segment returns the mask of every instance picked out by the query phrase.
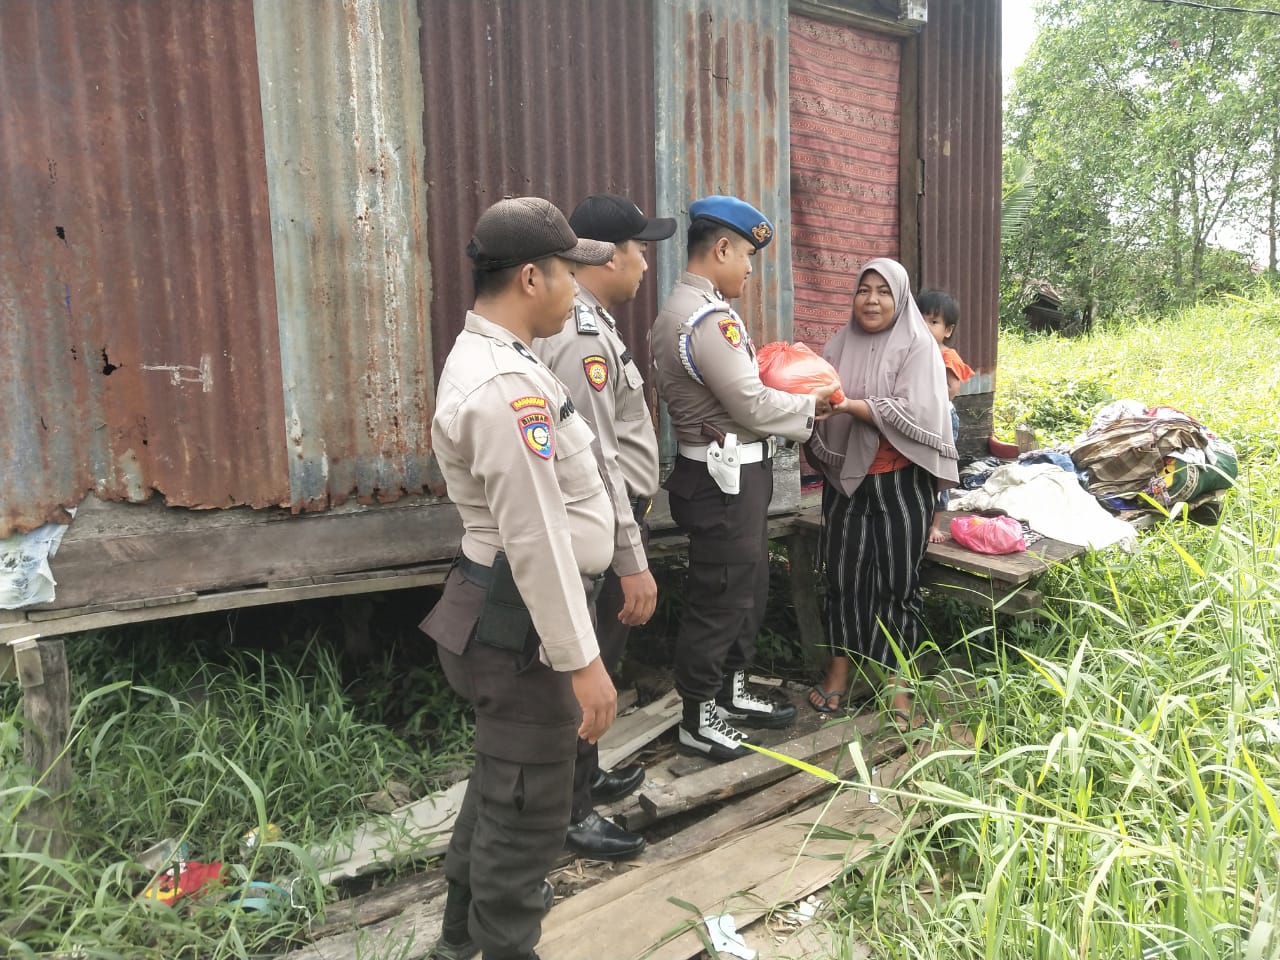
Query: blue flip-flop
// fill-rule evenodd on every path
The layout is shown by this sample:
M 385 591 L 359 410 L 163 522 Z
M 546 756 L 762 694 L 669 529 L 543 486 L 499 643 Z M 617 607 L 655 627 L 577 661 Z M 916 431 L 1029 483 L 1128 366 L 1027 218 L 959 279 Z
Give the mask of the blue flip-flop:
M 806 701 L 815 712 L 822 714 L 832 714 L 841 710 L 843 695 L 839 693 L 829 693 L 817 683 L 809 688 L 809 693 L 817 693 L 822 699 L 822 705 L 815 704 L 807 695 Z M 837 702 L 835 707 L 829 706 L 828 702 L 834 698 Z

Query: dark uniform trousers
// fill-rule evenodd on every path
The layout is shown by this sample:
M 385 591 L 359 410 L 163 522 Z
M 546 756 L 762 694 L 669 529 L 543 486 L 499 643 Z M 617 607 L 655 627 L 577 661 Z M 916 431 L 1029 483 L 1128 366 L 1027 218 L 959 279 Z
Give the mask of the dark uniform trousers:
M 616 669 L 624 652 L 630 627 L 620 622 L 617 617 L 625 604 L 619 577 L 610 569 L 606 574 L 596 605 L 596 633 L 603 664 L 611 674 Z M 579 738 L 573 782 L 572 822 L 578 823 L 595 808 L 590 795 L 590 784 L 599 768 L 599 756 L 598 745 Z M 641 516 L 639 524 L 642 541 L 647 551 L 649 540 L 648 524 Z
M 502 650 L 476 641 L 471 636 L 485 601 L 485 590 L 452 571 L 440 600 L 422 626 L 437 641 L 441 663 L 451 687 L 474 706 L 476 717 L 475 764 L 446 855 L 446 878 L 470 887 L 473 897 L 469 917 L 469 932 L 487 960 L 529 956 L 539 939 L 545 907 L 540 885 L 562 850 L 570 815 L 575 747 L 581 716 L 569 673 L 553 671 L 538 659 L 539 640 L 531 630 L 522 652 Z
M 672 517 L 689 539 L 685 608 L 676 638 L 675 685 L 682 698 L 705 701 L 719 694 L 725 674 L 746 668 L 751 661 L 767 603 L 769 580 L 767 514 L 773 491 L 772 461 L 741 465 L 738 495 L 724 495 L 710 476 L 706 464 L 679 456 L 666 483 Z

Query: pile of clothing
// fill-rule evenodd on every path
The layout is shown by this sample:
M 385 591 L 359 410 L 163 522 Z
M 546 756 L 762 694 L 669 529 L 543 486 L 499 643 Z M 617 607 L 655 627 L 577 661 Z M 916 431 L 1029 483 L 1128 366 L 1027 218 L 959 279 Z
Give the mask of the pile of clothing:
M 1162 511 L 1184 503 L 1192 520 L 1216 523 L 1223 494 L 1234 482 L 1238 468 L 1235 450 L 1188 414 L 1168 406 L 1149 407 L 1135 400 L 1120 400 L 1101 409 L 1085 433 L 1063 449 L 1028 452 L 1012 463 L 992 458 L 974 461 L 961 469 L 959 489 L 952 492 L 947 508 L 955 512 L 1006 513 L 1045 537 L 1096 549 L 1116 544 L 1128 549 L 1137 541 L 1133 525 L 1115 516 L 1115 512 L 1139 510 Z
M 1114 510 L 1152 509 L 1153 503 L 1167 509 L 1182 502 L 1192 507 L 1217 500 L 1233 484 L 1238 472 L 1237 454 L 1230 444 L 1216 436 L 1192 416 L 1169 406 L 1146 407 L 1134 400 L 1119 400 L 1101 409 L 1087 431 L 1069 448 L 1072 461 L 1085 474 L 1088 491 Z

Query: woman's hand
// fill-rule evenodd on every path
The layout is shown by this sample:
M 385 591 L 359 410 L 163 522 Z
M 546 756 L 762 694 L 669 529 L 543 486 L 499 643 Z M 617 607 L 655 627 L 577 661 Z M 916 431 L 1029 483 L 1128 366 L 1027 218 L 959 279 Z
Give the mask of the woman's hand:
M 850 415 L 864 422 L 873 422 L 869 406 L 865 400 L 846 397 L 842 403 L 834 407 L 832 411 Z

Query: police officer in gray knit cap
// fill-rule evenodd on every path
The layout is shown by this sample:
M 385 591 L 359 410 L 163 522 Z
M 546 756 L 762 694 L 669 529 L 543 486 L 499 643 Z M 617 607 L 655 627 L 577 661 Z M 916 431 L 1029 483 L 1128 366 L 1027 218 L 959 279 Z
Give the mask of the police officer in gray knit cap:
M 432 427 L 433 448 L 464 527 L 460 555 L 438 603 L 421 626 L 436 642 L 449 685 L 472 704 L 476 713 L 475 765 L 444 861 L 448 887 L 442 934 L 432 953 L 442 960 L 467 960 L 481 950 L 486 960 L 527 960 L 533 953 L 552 897 L 545 876 L 562 850 L 569 819 L 576 746 L 579 737 L 594 742 L 611 726 L 616 710 L 616 692 L 600 658 L 590 609 L 612 556 L 617 516 L 599 469 L 591 431 L 564 386 L 530 349 L 534 339 L 558 333 L 572 309 L 576 289 L 572 267 L 609 261 L 613 245 L 577 239 L 561 212 L 543 198 L 501 200 L 480 216 L 468 252 L 474 266 L 475 303 L 442 369 Z
M 685 704 L 677 738 L 680 750 L 722 761 L 749 754 L 740 726 L 783 728 L 794 720 L 795 706 L 754 693 L 745 682 L 767 601 L 769 576 L 767 514 L 773 488 L 772 460 L 776 436 L 802 442 L 811 436 L 816 418 L 830 412 L 831 386 L 802 396 L 767 388 L 760 380 L 753 341 L 729 302 L 740 295 L 752 270 L 753 257 L 773 240 L 774 227 L 758 209 L 735 197 L 710 195 L 689 205 L 688 266 L 661 309 L 650 338 L 661 392 L 678 440 L 678 457 L 666 483 L 673 520 L 689 535 L 689 561 L 684 611 L 677 635 L 675 681 Z

